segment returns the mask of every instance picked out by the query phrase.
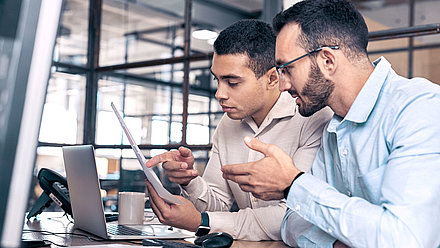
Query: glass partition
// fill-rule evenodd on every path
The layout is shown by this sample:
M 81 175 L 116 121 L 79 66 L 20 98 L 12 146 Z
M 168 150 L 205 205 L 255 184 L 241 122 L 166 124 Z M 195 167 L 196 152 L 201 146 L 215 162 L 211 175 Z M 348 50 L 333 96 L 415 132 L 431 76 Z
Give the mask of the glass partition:
M 128 1 L 104 0 L 102 8 L 102 16 L 100 48 L 100 66 L 116 64 L 120 64 L 139 61 L 168 58 L 175 56 L 175 50 L 182 50 L 183 44 L 183 35 L 184 21 L 183 17 L 184 7 L 184 1 L 171 0 L 161 1 Z
M 85 102 L 85 94 L 86 80 L 84 75 L 78 74 L 73 74 L 58 72 L 54 72 L 51 76 L 46 95 L 46 100 L 44 105 L 39 137 L 39 141 L 42 142 L 66 144 L 77 144 L 82 142 L 83 134 Z
M 89 2 L 82 0 L 66 0 L 63 7 L 58 34 L 54 51 L 54 61 L 66 63 L 83 66 L 87 65 L 88 26 Z

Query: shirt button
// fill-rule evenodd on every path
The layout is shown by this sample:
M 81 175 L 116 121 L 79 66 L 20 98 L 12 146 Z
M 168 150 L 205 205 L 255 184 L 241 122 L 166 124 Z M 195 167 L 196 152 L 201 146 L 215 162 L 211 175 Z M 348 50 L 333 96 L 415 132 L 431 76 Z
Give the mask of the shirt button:
M 300 211 L 300 205 L 296 205 L 295 208 L 295 209 L 297 212 Z
M 352 194 L 350 191 L 349 192 L 348 190 L 347 194 L 350 198 Z
M 346 149 L 344 149 L 342 153 L 343 156 L 346 156 L 348 154 L 348 150 Z
M 332 234 L 330 233 L 334 232 L 329 228 L 328 229 L 328 233 Z
M 253 198 L 253 202 L 257 202 L 259 200 L 257 198 Z

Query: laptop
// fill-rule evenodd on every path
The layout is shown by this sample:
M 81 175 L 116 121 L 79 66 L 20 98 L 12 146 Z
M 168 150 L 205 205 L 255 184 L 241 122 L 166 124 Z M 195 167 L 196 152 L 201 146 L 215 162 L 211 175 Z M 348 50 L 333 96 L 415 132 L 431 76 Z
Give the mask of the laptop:
M 156 222 L 148 225 L 139 225 L 133 226 L 119 225 L 116 223 L 106 223 L 102 198 L 101 199 L 100 184 L 97 172 L 93 146 L 91 145 L 83 145 L 79 146 L 66 146 L 62 148 L 69 192 L 75 227 L 95 235 L 104 239 L 121 239 L 125 240 L 150 239 L 180 239 L 194 237 L 194 234 L 185 230 L 174 228 Z

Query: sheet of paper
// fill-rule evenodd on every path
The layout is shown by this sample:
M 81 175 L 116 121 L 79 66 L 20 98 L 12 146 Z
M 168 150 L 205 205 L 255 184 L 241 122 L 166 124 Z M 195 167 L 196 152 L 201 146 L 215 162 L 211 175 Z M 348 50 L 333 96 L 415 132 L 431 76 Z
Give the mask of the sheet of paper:
M 157 192 L 160 197 L 169 203 L 178 204 L 184 203 L 181 201 L 165 189 L 157 176 L 154 172 L 152 168 L 147 168 L 145 165 L 147 161 L 141 152 L 139 148 L 132 137 L 128 129 L 121 116 L 116 108 L 112 102 L 111 106 L 119 121 L 121 126 L 125 133 L 137 158 L 148 180 L 153 186 Z

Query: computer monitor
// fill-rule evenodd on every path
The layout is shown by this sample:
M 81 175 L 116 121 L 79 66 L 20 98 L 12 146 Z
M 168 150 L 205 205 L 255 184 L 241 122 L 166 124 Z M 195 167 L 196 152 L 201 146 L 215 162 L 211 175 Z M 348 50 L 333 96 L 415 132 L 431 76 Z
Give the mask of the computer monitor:
M 0 0 L 0 247 L 16 247 L 20 246 L 22 231 L 34 165 L 43 105 L 48 81 L 53 51 L 60 14 L 62 0 Z

